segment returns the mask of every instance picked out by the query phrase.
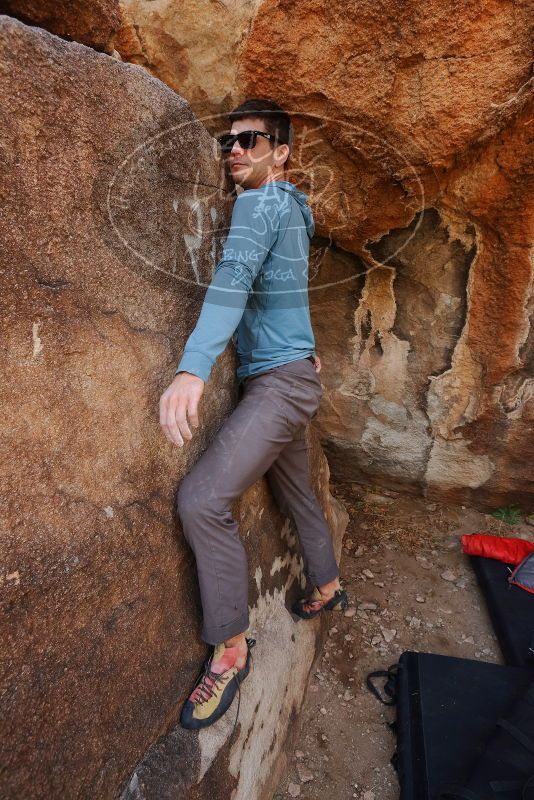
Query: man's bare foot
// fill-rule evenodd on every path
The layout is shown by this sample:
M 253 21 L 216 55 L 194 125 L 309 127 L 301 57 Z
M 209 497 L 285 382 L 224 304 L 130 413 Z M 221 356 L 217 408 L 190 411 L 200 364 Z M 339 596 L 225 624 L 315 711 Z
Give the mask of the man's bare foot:
M 336 591 L 337 590 L 342 589 L 338 577 L 329 583 L 319 587 L 318 588 L 322 596 L 329 600 L 333 597 Z
M 305 598 L 301 598 L 294 603 L 291 608 L 294 614 L 304 619 L 310 619 L 318 615 L 323 611 L 345 611 L 348 606 L 348 598 L 346 593 L 340 585 L 338 579 L 328 584 L 323 585 L 321 588 L 315 587 L 311 595 Z
M 238 669 L 242 669 L 245 665 L 247 658 L 248 651 L 245 632 L 225 641 L 224 643 L 226 652 L 226 655 L 235 654 L 235 665 Z

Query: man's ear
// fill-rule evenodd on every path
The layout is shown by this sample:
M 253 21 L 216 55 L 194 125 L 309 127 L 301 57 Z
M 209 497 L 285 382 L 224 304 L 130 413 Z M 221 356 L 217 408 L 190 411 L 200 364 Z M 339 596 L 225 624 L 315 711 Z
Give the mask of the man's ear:
M 289 146 L 286 144 L 280 144 L 276 149 L 276 153 L 275 160 L 276 166 L 282 166 L 286 161 L 289 154 Z

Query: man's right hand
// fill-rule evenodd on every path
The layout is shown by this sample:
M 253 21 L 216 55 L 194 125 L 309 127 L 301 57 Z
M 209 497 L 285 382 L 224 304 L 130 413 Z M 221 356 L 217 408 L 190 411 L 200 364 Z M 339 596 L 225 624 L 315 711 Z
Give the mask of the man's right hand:
M 205 383 L 203 379 L 189 372 L 182 371 L 177 373 L 173 381 L 161 396 L 159 405 L 160 413 L 160 423 L 166 437 L 181 448 L 184 443 L 184 439 L 191 440 L 193 434 L 188 424 L 188 420 L 195 428 L 199 426 L 198 405 L 204 390 Z

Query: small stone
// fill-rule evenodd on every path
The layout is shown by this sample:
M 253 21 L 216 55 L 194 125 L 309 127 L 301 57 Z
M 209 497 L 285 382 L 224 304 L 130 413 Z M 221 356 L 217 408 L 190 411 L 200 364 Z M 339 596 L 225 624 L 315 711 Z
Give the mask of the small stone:
M 356 612 L 356 609 L 354 608 L 349 608 L 344 612 L 344 616 L 347 617 L 354 617 Z
M 326 735 L 324 733 L 322 734 L 321 735 L 321 739 L 322 741 L 326 741 L 328 740 Z
M 371 641 L 371 645 L 374 647 L 376 647 L 381 641 L 381 637 L 378 635 L 374 635 Z
M 375 796 L 374 792 L 370 791 L 365 791 L 367 792 L 364 792 L 362 800 L 375 800 Z
M 425 597 L 421 595 L 416 595 L 416 602 L 421 603 L 425 603 Z
M 350 640 L 351 642 L 353 637 L 349 634 L 346 634 L 344 638 L 346 642 L 347 641 L 350 642 Z
M 394 629 L 388 629 L 381 626 L 381 629 L 384 640 L 388 643 L 390 643 L 395 637 L 397 633 L 398 632 Z
M 473 636 L 464 637 L 463 640 L 463 643 L 474 645 L 474 640 Z
M 374 578 L 374 574 L 368 569 L 364 569 L 362 572 L 365 576 L 371 579 Z
M 424 560 L 420 562 L 420 566 L 424 569 L 428 571 L 432 570 L 434 567 L 433 563 Z
M 301 759 L 305 757 L 305 753 L 304 752 L 300 750 L 296 750 L 294 754 L 296 758 Z
M 297 764 L 297 770 L 301 783 L 306 783 L 311 781 L 314 779 L 314 775 L 305 765 L 301 764 Z
M 419 629 L 421 625 L 421 620 L 419 619 L 420 618 L 412 617 L 409 622 L 409 627 L 415 629 Z
M 353 554 L 353 557 L 358 558 L 362 556 L 365 551 L 365 546 L 360 544 Z
M 376 504 L 385 505 L 389 504 L 393 502 L 390 497 L 385 497 L 381 495 L 373 493 L 367 493 L 365 496 L 365 500 Z
M 363 602 L 358 604 L 358 610 L 361 610 L 365 611 L 369 610 L 373 611 L 377 609 L 377 605 L 375 603 L 369 602 Z
M 451 582 L 452 582 L 456 581 L 457 577 L 454 572 L 450 570 L 446 570 L 442 573 L 441 574 L 441 578 L 446 581 Z
M 354 695 L 348 690 L 346 690 L 343 696 L 343 700 L 346 702 L 348 702 L 354 698 Z
M 298 797 L 300 794 L 300 786 L 296 784 L 291 782 L 288 786 L 288 794 L 292 797 Z
M 327 713 L 327 711 L 325 707 L 321 707 L 320 709 L 320 713 L 324 715 L 328 714 Z
M 384 582 L 376 581 L 378 582 L 374 582 L 374 585 L 381 588 L 384 588 L 385 585 Z
M 337 633 L 338 631 L 337 626 L 336 628 L 335 626 L 331 628 L 328 633 L 329 633 L 329 636 L 331 636 Z

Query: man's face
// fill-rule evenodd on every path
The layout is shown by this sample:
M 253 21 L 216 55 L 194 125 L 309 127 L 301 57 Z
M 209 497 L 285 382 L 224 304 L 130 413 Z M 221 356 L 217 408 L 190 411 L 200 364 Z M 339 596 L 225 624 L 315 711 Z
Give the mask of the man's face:
M 228 170 L 235 184 L 239 185 L 245 189 L 256 188 L 269 181 L 283 179 L 283 163 L 288 155 L 289 149 L 287 145 L 279 145 L 275 150 L 272 145 L 272 141 L 262 136 L 257 136 L 255 148 L 248 150 L 242 149 L 237 140 L 234 144 L 231 152 L 225 156 Z M 235 134 L 248 130 L 257 130 L 267 132 L 263 119 L 250 117 L 235 121 L 230 132 Z

